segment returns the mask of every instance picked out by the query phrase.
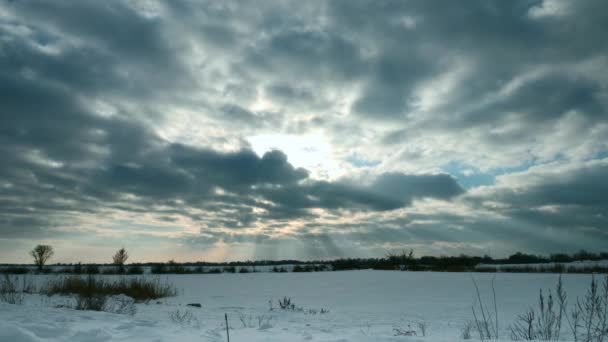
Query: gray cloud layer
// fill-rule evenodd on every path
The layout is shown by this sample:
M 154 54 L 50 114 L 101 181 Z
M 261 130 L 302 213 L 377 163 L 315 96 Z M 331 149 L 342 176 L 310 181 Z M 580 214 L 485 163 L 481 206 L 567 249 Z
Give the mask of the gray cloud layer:
M 167 239 L 179 256 L 188 248 L 205 250 L 220 243 L 256 248 L 255 257 L 276 256 L 274 246 L 300 243 L 302 258 L 360 254 L 384 254 L 383 250 L 408 245 L 429 253 L 487 252 L 508 253 L 520 248 L 543 252 L 600 247 L 608 241 L 604 179 L 608 150 L 608 46 L 602 34 L 608 30 L 608 9 L 604 1 L 480 1 L 439 3 L 422 1 L 261 2 L 252 7 L 233 2 L 77 1 L 5 1 L 0 3 L 0 172 L 0 241 L 26 241 L 80 239 L 81 233 L 94 241 L 105 233 L 96 225 L 111 225 L 130 217 L 122 232 L 136 234 L 138 215 L 172 233 Z M 330 156 L 340 176 L 322 177 L 329 170 L 294 167 L 291 156 L 276 150 L 257 155 L 247 139 L 258 134 L 322 134 L 332 148 Z M 14 260 L 14 254 L 0 254 L 2 258 Z

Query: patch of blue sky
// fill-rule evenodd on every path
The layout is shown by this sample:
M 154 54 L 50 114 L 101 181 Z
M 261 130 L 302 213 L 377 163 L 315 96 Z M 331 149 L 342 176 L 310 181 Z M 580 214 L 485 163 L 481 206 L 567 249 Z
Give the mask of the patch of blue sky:
M 355 154 L 348 156 L 345 160 L 355 167 L 374 167 L 380 164 L 381 162 L 377 160 L 370 160 L 364 159 L 360 157 Z
M 454 177 L 463 188 L 469 189 L 485 185 L 490 185 L 494 184 L 495 180 L 495 176 L 493 174 L 481 172 L 476 168 L 466 164 L 455 161 L 453 161 L 440 167 L 444 172 L 448 173 Z
M 486 172 L 482 172 L 476 167 L 457 161 L 453 161 L 440 167 L 444 171 L 448 173 L 454 177 L 463 188 L 469 189 L 481 186 L 491 185 L 495 184 L 496 178 L 501 175 L 526 171 L 531 167 L 535 165 L 534 160 L 530 159 L 523 162 L 520 165 L 513 167 L 498 168 L 490 170 Z
M 599 160 L 603 159 L 608 158 L 608 151 L 603 151 L 598 153 L 597 153 L 589 160 Z

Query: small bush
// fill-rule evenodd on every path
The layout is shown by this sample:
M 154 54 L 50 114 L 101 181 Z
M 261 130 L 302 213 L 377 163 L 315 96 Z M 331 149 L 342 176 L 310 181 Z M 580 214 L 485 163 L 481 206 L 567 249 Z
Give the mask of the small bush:
M 164 264 L 153 264 L 151 268 L 151 273 L 154 274 L 163 274 L 168 273 L 166 268 Z
M 223 272 L 230 273 L 234 273 L 236 272 L 236 268 L 233 266 L 228 266 L 230 267 L 225 267 L 223 268 Z
M 53 273 L 60 274 L 69 274 L 73 273 L 73 271 L 71 267 L 64 267 L 60 268 L 55 268 L 57 269 L 53 270 Z
M 176 296 L 176 289 L 170 283 L 161 283 L 159 279 L 149 280 L 142 278 L 125 278 L 112 282 L 107 281 L 91 276 L 85 278 L 78 276 L 69 276 L 61 279 L 48 281 L 44 292 L 48 295 L 59 294 L 65 295 L 70 294 L 87 297 L 93 297 L 97 295 L 116 295 L 123 294 L 139 302 L 152 299 L 157 299 L 165 297 Z
M 468 321 L 466 322 L 465 322 L 461 329 L 461 333 L 460 337 L 465 340 L 470 340 L 472 337 L 472 331 L 474 331 L 476 323 L 472 321 Z
M 73 309 L 79 310 L 100 311 L 104 311 L 106 300 L 106 295 L 100 294 L 96 294 L 94 295 L 78 295 L 77 298 L 76 305 Z
M 80 262 L 76 264 L 75 264 L 72 269 L 72 273 L 75 274 L 80 274 L 84 273 L 84 268 L 83 268 L 81 263 Z
M 107 298 L 104 308 L 104 311 L 120 314 L 131 315 L 135 315 L 136 309 L 135 302 L 133 298 L 123 295 L 119 295 L 115 296 L 111 296 Z
M 190 273 L 188 269 L 172 260 L 169 260 L 167 264 L 167 272 L 173 274 L 185 274 Z
M 84 273 L 91 275 L 95 275 L 100 273 L 99 267 L 96 265 L 86 265 L 86 267 L 84 269 Z
M 186 310 L 182 311 L 180 310 L 176 310 L 169 313 L 169 317 L 172 322 L 183 326 L 187 326 L 200 327 L 200 322 L 190 311 Z
M 249 269 L 246 267 L 242 267 L 239 269 L 239 273 L 250 273 Z
M 541 288 L 540 292 L 538 306 L 538 312 L 531 308 L 526 313 L 519 315 L 516 322 L 511 328 L 511 336 L 513 340 L 541 340 L 545 341 L 558 340 L 561 332 L 562 319 L 564 316 L 566 308 L 566 294 L 564 290 L 560 276 L 555 292 L 556 298 L 555 300 L 551 291 L 545 296 Z
M 402 328 L 394 328 L 393 331 L 395 332 L 395 336 L 417 336 L 417 332 L 416 331 L 411 329 L 411 327 L 406 328 L 408 329 Z
M 295 305 L 292 301 L 290 297 L 284 297 L 283 299 L 279 299 L 277 302 L 279 306 L 278 308 L 282 310 L 302 313 L 312 315 L 321 314 L 325 314 L 329 313 L 329 309 L 322 308 L 318 310 L 316 309 L 306 309 L 302 307 Z M 272 299 L 269 302 L 269 306 L 270 312 L 274 310 Z
M 198 272 L 196 269 L 192 270 L 170 259 L 166 264 L 161 263 L 152 265 L 151 272 L 153 274 L 190 274 Z M 202 270 L 199 266 L 199 271 L 203 272 Z
M 106 267 L 101 269 L 101 274 L 106 275 L 112 275 L 121 274 L 121 273 L 118 268 L 112 267 Z
M 423 321 L 415 321 L 413 322 L 411 321 L 407 323 L 407 328 L 402 327 L 392 328 L 396 336 L 420 336 L 425 337 L 427 333 L 427 323 Z M 416 328 L 412 328 L 412 324 L 415 324 Z
M 272 328 L 271 322 L 273 318 L 272 316 L 262 315 L 258 315 L 254 317 L 253 315 L 246 315 L 242 313 L 239 313 L 239 319 L 244 328 L 257 328 L 261 330 Z
M 577 299 L 568 321 L 575 341 L 594 342 L 602 342 L 608 339 L 608 274 L 600 285 L 593 275 L 589 288 L 583 297 Z
M 135 275 L 139 275 L 144 274 L 144 270 L 143 267 L 139 266 L 131 266 L 127 268 L 127 274 Z
M 17 283 L 19 278 L 10 276 L 8 274 L 4 274 L 3 280 L 0 280 L 0 301 L 2 301 L 11 304 L 22 304 L 24 297 L 24 290 L 19 291 Z
M 292 303 L 290 297 L 283 297 L 285 298 L 281 299 L 278 300 L 279 308 L 283 310 L 294 310 L 295 308 L 295 304 Z
M 26 274 L 30 272 L 30 269 L 26 267 L 11 266 L 11 267 L 0 268 L 0 273 L 11 274 Z

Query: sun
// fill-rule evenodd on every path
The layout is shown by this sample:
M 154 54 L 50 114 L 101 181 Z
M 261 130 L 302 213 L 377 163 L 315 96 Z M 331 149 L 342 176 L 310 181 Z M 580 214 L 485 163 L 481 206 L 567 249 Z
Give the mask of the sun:
M 261 156 L 265 153 L 271 150 L 280 150 L 286 154 L 289 162 L 295 167 L 300 167 L 309 170 L 312 174 L 324 178 L 335 169 L 336 163 L 331 160 L 331 147 L 321 134 L 307 135 L 269 134 L 253 136 L 247 139 L 256 153 Z

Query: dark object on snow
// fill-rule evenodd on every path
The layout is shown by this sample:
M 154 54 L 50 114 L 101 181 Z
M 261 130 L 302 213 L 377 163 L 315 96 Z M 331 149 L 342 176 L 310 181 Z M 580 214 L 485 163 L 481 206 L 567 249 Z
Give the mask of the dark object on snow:
M 188 306 L 200 308 L 203 306 L 199 303 L 190 303 L 186 305 Z
M 227 342 L 230 342 L 229 332 L 229 328 L 228 323 L 227 313 L 225 313 L 226 330 L 227 336 Z

